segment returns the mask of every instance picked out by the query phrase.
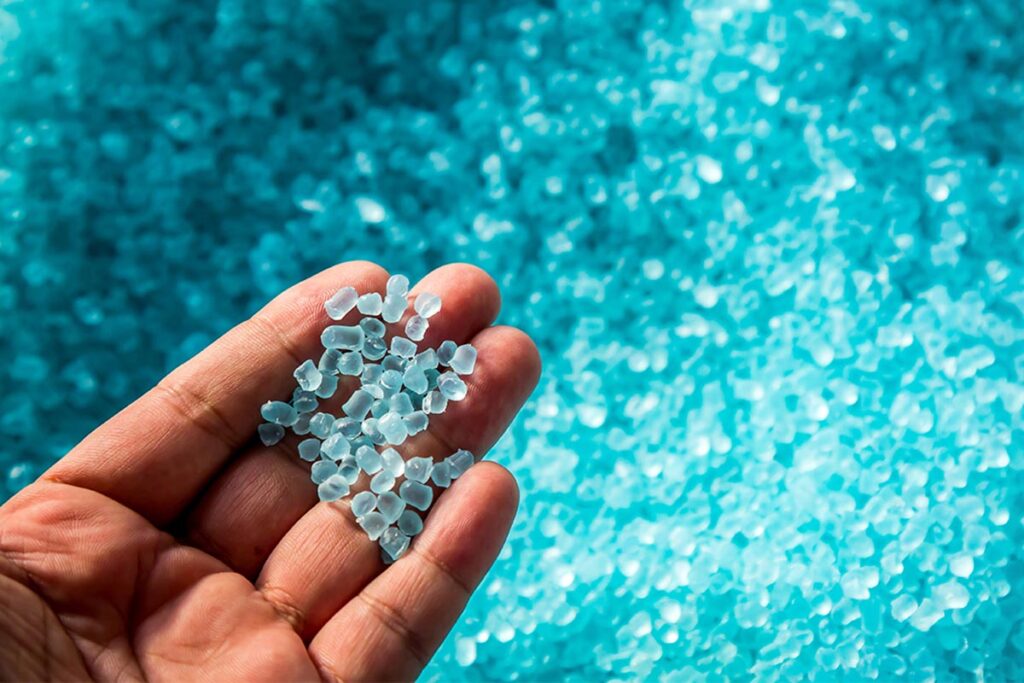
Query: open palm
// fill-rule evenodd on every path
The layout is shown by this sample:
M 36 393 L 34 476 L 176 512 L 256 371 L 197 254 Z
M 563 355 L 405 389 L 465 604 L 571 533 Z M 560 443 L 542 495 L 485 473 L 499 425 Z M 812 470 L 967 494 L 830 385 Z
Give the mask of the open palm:
M 299 460 L 290 441 L 268 448 L 253 440 L 262 401 L 289 395 L 294 366 L 318 355 L 320 331 L 329 322 L 321 303 L 342 285 L 353 285 L 361 292 L 383 291 L 388 274 L 376 265 L 356 261 L 334 267 L 290 289 L 98 429 L 32 485 L 0 507 L 0 678 L 217 680 L 414 679 L 445 636 L 500 549 L 517 506 L 517 488 L 509 472 L 490 462 L 473 467 L 440 498 L 408 555 L 385 570 L 377 547 L 354 522 L 347 502 L 319 503 L 305 463 Z M 453 265 L 435 270 L 412 290 L 438 293 L 445 302 L 422 344 L 435 346 L 443 339 L 474 343 L 480 354 L 466 400 L 433 417 L 429 429 L 409 443 L 406 454 L 438 456 L 462 447 L 483 454 L 502 433 L 537 381 L 540 360 L 530 339 L 516 329 L 491 325 L 501 305 L 496 285 L 484 272 L 470 266 Z

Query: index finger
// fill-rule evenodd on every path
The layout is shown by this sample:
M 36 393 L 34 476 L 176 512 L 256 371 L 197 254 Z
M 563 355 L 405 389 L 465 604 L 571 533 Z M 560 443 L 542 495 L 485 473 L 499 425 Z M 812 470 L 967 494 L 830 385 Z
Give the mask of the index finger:
M 232 329 L 203 351 L 170 374 L 154 388 L 105 423 L 44 474 L 43 478 L 94 490 L 129 507 L 159 525 L 176 517 L 238 448 L 251 439 L 261 419 L 259 406 L 270 398 L 283 398 L 295 384 L 291 371 L 305 360 L 319 358 L 321 331 L 332 322 L 323 308 L 324 301 L 342 286 L 353 286 L 360 294 L 383 290 L 388 274 L 383 268 L 370 262 L 358 261 L 336 265 L 285 291 L 248 320 Z

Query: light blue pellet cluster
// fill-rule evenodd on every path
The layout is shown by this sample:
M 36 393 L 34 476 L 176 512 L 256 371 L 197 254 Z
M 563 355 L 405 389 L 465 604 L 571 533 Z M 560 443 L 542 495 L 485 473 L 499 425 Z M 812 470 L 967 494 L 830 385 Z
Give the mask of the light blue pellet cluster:
M 523 415 L 489 456 L 514 470 L 523 492 L 520 514 L 498 563 L 425 675 L 425 680 L 977 680 L 1024 680 L 1024 226 L 1024 136 L 1024 43 L 1018 0 L 710 0 L 535 3 L 181 0 L 70 2 L 9 0 L 0 6 L 0 344 L 5 361 L 0 420 L 7 493 L 23 487 L 101 421 L 285 287 L 341 259 L 366 258 L 417 276 L 446 261 L 469 260 L 494 274 L 503 292 L 502 322 L 524 327 L 542 348 L 545 374 Z M 312 435 L 316 396 L 298 412 L 276 403 L 261 434 L 271 440 L 285 427 Z M 339 374 L 361 376 L 363 356 L 338 347 Z M 382 315 L 385 298 L 365 293 L 355 301 L 361 315 Z M 407 508 L 396 527 L 412 536 L 420 517 Z M 352 439 L 362 423 L 341 421 L 338 429 Z M 377 363 L 389 350 L 376 341 L 367 348 Z M 441 346 L 437 359 L 450 364 L 457 348 Z M 405 479 L 428 481 L 412 460 Z
M 429 427 L 429 415 L 444 412 L 449 402 L 465 399 L 468 390 L 461 377 L 472 374 L 477 356 L 476 347 L 447 340 L 438 345 L 447 350 L 443 356 L 430 347 L 420 351 L 416 343 L 395 333 L 391 338 L 389 351 L 378 354 L 376 350 L 385 348 L 386 325 L 376 318 L 364 316 L 354 326 L 330 325 L 320 336 L 325 349 L 318 362 L 304 360 L 293 373 L 297 383 L 290 402 L 268 401 L 259 410 L 267 422 L 258 426 L 258 436 L 266 447 L 281 443 L 287 426 L 297 435 L 311 435 L 296 444 L 299 458 L 312 463 L 310 474 L 321 502 L 337 502 L 360 485 L 361 473 L 366 475 L 369 490 L 354 494 L 350 505 L 356 520 L 372 541 L 379 541 L 383 560 L 389 564 L 399 559 L 409 547 L 413 529 L 418 534 L 423 522 L 406 519 L 404 529 L 396 525 L 408 506 L 426 514 L 433 501 L 434 490 L 424 484 L 428 479 L 441 489 L 446 488 L 475 462 L 473 454 L 461 448 L 440 461 L 412 456 L 416 469 L 408 470 L 404 456 L 394 449 Z M 401 274 L 388 278 L 382 313 L 398 311 L 389 322 L 398 323 L 408 308 L 409 280 Z M 355 288 L 346 285 L 324 302 L 324 308 L 331 320 L 341 321 L 355 308 L 360 297 Z M 339 417 L 320 410 L 321 403 L 334 397 L 341 375 L 359 375 L 359 385 L 343 403 Z M 413 299 L 414 316 L 424 334 L 428 328 L 430 318 L 441 310 L 440 296 L 424 292 Z M 403 476 L 397 496 L 392 490 Z

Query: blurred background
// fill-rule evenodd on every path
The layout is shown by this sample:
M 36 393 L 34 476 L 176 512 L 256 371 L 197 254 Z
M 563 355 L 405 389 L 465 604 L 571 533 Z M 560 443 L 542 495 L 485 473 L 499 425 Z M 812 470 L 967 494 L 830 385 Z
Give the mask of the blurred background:
M 423 677 L 427 680 L 977 679 L 1024 680 L 1024 578 L 1022 518 L 1024 322 L 1022 198 L 1024 43 L 1016 0 L 737 0 L 488 2 L 291 0 L 0 0 L 0 426 L 3 499 L 27 484 L 90 430 L 282 289 L 337 261 L 364 257 L 416 279 L 443 262 L 463 260 L 485 267 L 503 287 L 502 321 L 525 328 L 542 348 L 546 374 L 520 418 L 491 455 L 516 473 L 523 491 L 520 515 L 498 564 Z

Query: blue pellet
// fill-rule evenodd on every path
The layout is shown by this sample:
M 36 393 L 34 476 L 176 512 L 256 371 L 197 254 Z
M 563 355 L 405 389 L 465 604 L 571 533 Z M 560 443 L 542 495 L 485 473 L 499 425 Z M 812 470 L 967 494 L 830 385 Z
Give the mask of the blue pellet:
M 304 460 L 311 462 L 317 459 L 320 453 L 321 447 L 321 443 L 320 439 L 314 438 L 307 438 L 299 443 L 298 448 L 299 456 Z
M 293 426 L 298 417 L 298 413 L 294 407 L 286 403 L 278 401 L 272 401 L 263 405 L 261 409 L 261 414 L 264 419 L 271 423 L 287 427 Z
M 283 426 L 279 424 L 269 423 L 265 423 L 258 426 L 258 434 L 262 443 L 266 446 L 272 446 L 280 442 L 283 438 L 285 434 L 285 430 Z

